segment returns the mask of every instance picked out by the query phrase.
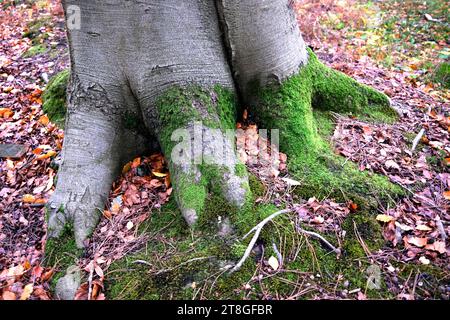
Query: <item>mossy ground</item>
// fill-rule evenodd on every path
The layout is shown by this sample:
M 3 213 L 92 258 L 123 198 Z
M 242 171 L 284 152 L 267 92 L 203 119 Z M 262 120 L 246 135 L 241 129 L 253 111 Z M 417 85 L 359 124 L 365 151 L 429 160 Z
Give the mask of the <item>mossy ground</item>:
M 30 22 L 27 27 L 25 32 L 22 34 L 23 38 L 29 38 L 31 41 L 31 46 L 23 55 L 24 58 L 29 58 L 39 54 L 45 53 L 48 49 L 46 43 L 45 45 L 45 41 L 48 37 L 48 33 L 45 30 L 46 26 L 48 26 L 51 22 L 51 18 L 47 17 Z
M 449 89 L 450 89 L 450 62 L 444 62 L 438 66 L 434 72 L 433 77 L 433 81 L 437 83 L 440 83 L 444 88 Z
M 44 112 L 48 115 L 49 119 L 60 127 L 64 126 L 65 117 L 67 108 L 66 105 L 66 92 L 70 74 L 70 70 L 64 70 L 52 77 L 47 85 L 43 95 L 43 103 L 42 107 Z
M 44 257 L 44 262 L 45 266 L 53 268 L 55 272 L 51 280 L 51 286 L 53 290 L 57 282 L 65 273 L 69 266 L 78 264 L 78 260 L 81 256 L 83 250 L 78 248 L 77 248 L 73 234 L 73 228 L 71 224 L 66 224 L 60 237 L 55 239 L 53 238 L 48 239 L 45 246 Z

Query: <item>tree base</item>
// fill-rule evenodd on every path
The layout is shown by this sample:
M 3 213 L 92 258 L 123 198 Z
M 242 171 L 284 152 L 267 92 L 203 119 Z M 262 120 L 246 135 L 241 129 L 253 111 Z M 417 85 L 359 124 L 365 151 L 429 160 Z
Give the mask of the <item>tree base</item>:
M 233 241 L 240 235 L 245 233 L 265 217 L 277 210 L 271 205 L 254 206 L 246 169 L 237 159 L 232 142 L 224 132 L 228 129 L 234 129 L 237 109 L 235 96 L 228 90 L 218 87 L 210 89 L 198 87 L 182 88 L 175 87 L 166 92 L 156 101 L 157 119 L 145 125 L 154 125 L 160 146 L 169 160 L 172 181 L 174 186 L 176 203 L 186 221 L 202 239 L 202 250 L 198 250 L 192 255 L 173 257 L 174 268 L 166 272 L 169 276 L 163 277 L 160 272 L 150 282 L 162 288 L 175 284 L 181 288 L 187 277 L 195 277 L 197 270 L 204 275 L 205 264 L 200 263 L 198 258 L 207 259 L 208 270 L 218 270 L 223 263 L 237 261 L 244 245 Z M 309 63 L 300 70 L 298 74 L 281 83 L 262 88 L 255 84 L 252 90 L 253 101 L 249 108 L 260 128 L 280 129 L 280 150 L 288 154 L 290 173 L 302 184 L 296 192 L 304 198 L 332 196 L 340 201 L 352 200 L 367 212 L 376 207 L 379 199 L 386 201 L 402 194 L 401 189 L 388 182 L 386 178 L 358 171 L 354 165 L 344 163 L 341 157 L 334 155 L 328 139 L 332 132 L 333 124 L 328 112 L 341 112 L 373 121 L 393 121 L 396 115 L 386 96 L 338 72 L 325 67 L 310 51 Z M 231 156 L 225 164 L 220 162 L 209 164 L 187 161 L 175 162 L 177 142 L 173 135 L 181 128 L 184 133 L 195 134 L 195 125 L 201 121 L 200 132 L 204 139 L 201 148 L 201 155 L 208 154 L 209 160 L 216 160 L 214 151 L 218 145 Z M 54 223 L 55 217 L 60 216 L 61 224 L 56 237 L 61 237 L 63 226 L 72 223 L 77 217 L 65 212 L 67 203 L 61 203 L 63 211 L 49 218 L 50 224 Z M 174 276 L 174 271 L 180 263 L 187 272 Z M 96 210 L 100 201 L 96 201 L 91 209 L 82 207 L 86 212 Z M 188 246 L 189 237 L 176 245 L 181 247 Z M 189 267 L 181 262 L 192 260 L 197 267 Z M 62 185 L 58 184 L 57 190 L 66 190 L 67 178 Z M 60 240 L 48 240 L 46 252 L 53 247 L 52 243 Z M 75 234 L 85 237 L 88 233 L 75 229 Z M 273 236 L 265 231 L 262 239 L 266 241 Z M 82 247 L 82 239 L 77 237 L 76 247 Z M 176 230 L 180 235 L 186 232 L 184 226 Z M 107 193 L 109 189 L 105 186 L 97 192 Z M 72 261 L 63 263 L 63 271 Z M 190 156 L 193 152 L 189 151 L 179 153 Z M 219 132 L 218 139 L 212 138 L 215 132 Z M 89 170 L 95 172 L 95 162 Z M 74 228 L 83 228 L 82 224 L 76 224 Z M 108 179 L 112 177 L 112 172 L 107 171 Z M 91 195 L 96 199 L 101 199 L 98 194 Z M 222 226 L 216 221 L 227 221 Z M 79 194 L 85 194 L 84 188 Z M 229 283 L 229 278 L 222 285 Z

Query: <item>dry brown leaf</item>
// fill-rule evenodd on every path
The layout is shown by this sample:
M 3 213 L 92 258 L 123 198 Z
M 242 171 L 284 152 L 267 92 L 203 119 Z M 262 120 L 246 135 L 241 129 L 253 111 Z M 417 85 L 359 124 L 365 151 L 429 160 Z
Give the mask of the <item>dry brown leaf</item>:
M 419 247 L 423 247 L 427 245 L 428 238 L 412 237 L 408 237 L 410 238 L 406 238 L 407 243 L 408 243 L 415 246 Z
M 390 222 L 391 221 L 395 220 L 394 217 L 387 215 L 383 214 L 379 214 L 378 216 L 377 214 L 376 220 L 386 223 Z
M 33 284 L 31 283 L 25 286 L 20 298 L 20 300 L 27 300 L 31 295 L 33 291 Z
M 446 251 L 446 246 L 445 242 L 441 241 L 435 241 L 433 244 L 429 244 L 425 246 L 425 249 L 435 251 L 441 253 L 439 254 L 444 254 Z
M 16 300 L 16 295 L 12 292 L 6 290 L 4 291 L 3 291 L 2 295 L 2 299 L 5 300 Z

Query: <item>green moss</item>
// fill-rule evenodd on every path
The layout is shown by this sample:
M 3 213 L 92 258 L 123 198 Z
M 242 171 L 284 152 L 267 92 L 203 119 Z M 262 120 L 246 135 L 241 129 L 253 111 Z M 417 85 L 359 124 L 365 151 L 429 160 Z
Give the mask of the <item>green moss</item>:
M 234 128 L 236 120 L 236 97 L 231 91 L 219 86 L 212 88 L 202 88 L 197 86 L 193 86 L 188 88 L 174 87 L 170 89 L 159 97 L 156 102 L 159 121 L 164 125 L 160 134 L 160 138 L 161 144 L 166 154 L 169 154 L 175 144 L 171 139 L 172 133 L 177 129 L 184 128 L 190 123 L 197 121 L 201 121 L 205 126 L 225 130 Z
M 363 212 L 356 214 L 350 214 L 346 219 L 342 227 L 346 232 L 346 236 L 344 246 L 344 254 L 352 258 L 362 258 L 366 256 L 364 251 L 356 236 L 356 231 L 367 246 L 367 247 L 371 252 L 375 252 L 381 249 L 385 242 L 382 235 L 382 229 L 379 223 L 376 221 L 375 216 L 363 211 Z
M 236 99 L 233 93 L 229 90 L 216 86 L 212 88 L 203 88 L 194 86 L 187 88 L 175 87 L 169 90 L 158 98 L 156 104 L 158 112 L 158 119 L 162 125 L 159 134 L 160 143 L 165 154 L 169 159 L 170 170 L 178 170 L 172 181 L 178 203 L 182 208 L 195 210 L 199 218 L 198 226 L 205 226 L 211 221 L 216 221 L 217 212 L 222 212 L 219 207 L 226 208 L 229 212 L 237 210 L 225 204 L 226 202 L 223 198 L 224 176 L 230 168 L 219 165 L 206 164 L 208 159 L 203 159 L 203 164 L 196 166 L 201 174 L 187 170 L 183 173 L 170 160 L 173 149 L 180 141 L 172 141 L 172 135 L 175 130 L 187 127 L 197 121 L 212 129 L 218 129 L 225 133 L 229 129 L 234 129 L 236 121 Z M 243 178 L 248 174 L 244 165 L 238 164 L 229 172 Z M 211 215 L 212 207 L 218 209 L 215 214 Z M 243 187 L 250 191 L 248 185 L 244 182 Z M 208 202 L 208 209 L 205 211 L 205 201 Z M 207 197 L 211 192 L 212 198 Z M 220 206 L 214 204 L 220 202 Z
M 444 62 L 438 66 L 435 71 L 433 77 L 433 81 L 437 83 L 440 83 L 444 88 L 449 89 L 450 89 L 450 63 L 446 62 Z
M 51 18 L 49 17 L 45 17 L 29 22 L 26 29 L 28 29 L 23 33 L 22 37 L 24 38 L 28 38 L 32 40 L 32 44 L 35 45 L 40 44 L 42 40 L 47 38 L 49 36 L 48 35 L 45 31 L 41 31 L 42 28 L 44 28 L 50 24 L 51 24 Z
M 141 230 L 149 235 L 151 239 L 144 250 L 130 255 L 116 262 L 110 267 L 106 281 L 107 299 L 192 299 L 193 295 L 192 283 L 195 282 L 197 289 L 205 284 L 208 288 L 205 292 L 206 298 L 215 299 L 239 298 L 234 291 L 242 286 L 252 275 L 254 263 L 250 262 L 244 266 L 243 272 L 229 277 L 225 273 L 220 272 L 220 268 L 226 265 L 234 256 L 229 244 L 211 234 L 188 229 L 175 202 L 171 200 L 159 213 L 153 213 L 149 221 L 145 223 Z M 150 265 L 135 263 L 136 259 L 147 261 Z M 209 290 L 210 285 L 214 287 Z
M 235 174 L 239 177 L 244 177 L 248 175 L 246 167 L 244 164 L 243 164 L 240 163 L 235 166 Z
M 53 289 L 57 282 L 64 275 L 67 268 L 72 265 L 77 265 L 77 259 L 81 257 L 82 249 L 77 248 L 73 234 L 73 226 L 70 224 L 66 224 L 63 229 L 62 234 L 57 238 L 50 238 L 46 241 L 44 255 L 44 265 L 55 269 L 55 273 L 51 280 L 51 285 Z
M 265 195 L 266 189 L 262 183 L 258 179 L 255 175 L 251 174 L 249 176 L 249 186 L 255 198 L 256 199 Z
M 255 95 L 259 97 L 254 115 L 262 128 L 280 129 L 280 149 L 288 155 L 289 162 L 288 166 L 291 173 L 303 185 L 295 189 L 297 193 L 305 198 L 314 196 L 320 198 L 332 195 L 338 200 L 352 200 L 366 207 L 378 206 L 377 198 L 387 201 L 404 194 L 401 188 L 390 183 L 387 178 L 359 171 L 355 164 L 349 162 L 334 154 L 329 139 L 334 129 L 334 123 L 329 112 L 334 111 L 346 114 L 351 114 L 367 120 L 390 121 L 395 120 L 395 112 L 390 108 L 388 99 L 385 95 L 358 83 L 349 77 L 341 73 L 324 66 L 310 50 L 310 56 L 308 64 L 299 70 L 298 74 L 287 79 L 280 85 L 274 84 L 264 88 L 253 87 Z
M 67 108 L 66 103 L 66 92 L 70 74 L 70 70 L 64 70 L 51 78 L 46 88 L 42 97 L 43 99 L 43 104 L 42 106 L 43 110 L 48 116 L 51 121 L 55 123 L 59 126 L 63 127 Z
M 42 44 L 38 44 L 29 48 L 23 55 L 24 58 L 28 58 L 41 54 L 45 53 L 47 50 L 46 46 Z

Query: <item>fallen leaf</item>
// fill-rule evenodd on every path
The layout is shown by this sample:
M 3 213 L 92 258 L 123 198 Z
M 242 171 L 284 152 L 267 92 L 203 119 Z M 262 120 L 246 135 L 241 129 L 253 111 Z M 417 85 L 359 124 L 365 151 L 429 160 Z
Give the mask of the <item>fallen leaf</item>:
M 161 172 L 152 171 L 152 174 L 157 177 L 162 178 L 167 176 L 167 173 L 159 173 Z
M 324 218 L 321 216 L 316 216 L 315 218 L 314 216 L 313 223 L 319 224 L 322 224 L 324 222 Z
M 4 291 L 2 295 L 2 299 L 5 300 L 16 300 L 16 295 L 12 292 L 8 291 Z
M 33 284 L 30 283 L 25 286 L 20 298 L 20 300 L 26 300 L 30 297 L 32 292 L 33 292 Z
M 387 215 L 383 214 L 379 214 L 378 216 L 377 214 L 376 220 L 386 223 L 387 223 L 394 220 L 394 217 Z
M 36 199 L 35 198 L 33 195 L 29 194 L 25 194 L 22 198 L 22 201 L 26 203 L 34 203 Z
M 446 251 L 446 246 L 445 242 L 441 241 L 435 241 L 433 244 L 429 244 L 425 246 L 425 249 L 435 251 L 441 253 L 439 254 L 444 254 Z
M 385 163 L 385 166 L 388 168 L 400 169 L 400 167 L 395 161 L 391 160 L 387 160 Z
M 446 200 L 450 200 L 450 190 L 448 191 L 443 192 L 443 195 Z
M 268 263 L 270 266 L 274 271 L 278 270 L 279 266 L 279 263 L 277 258 L 273 256 L 271 256 L 268 261 Z
M 129 230 L 131 230 L 132 229 L 134 225 L 132 221 L 130 221 L 126 224 L 126 228 Z
M 295 180 L 288 178 L 282 178 L 280 179 L 287 183 L 287 185 L 292 186 L 297 186 L 301 185 L 301 183 Z
M 396 226 L 402 230 L 408 232 L 406 231 L 410 231 L 414 229 L 413 227 L 408 226 L 404 224 L 402 224 L 396 221 L 395 224 Z
M 416 228 L 416 230 L 423 231 L 430 231 L 433 229 L 425 225 L 418 225 Z
M 419 259 L 419 260 L 422 264 L 426 265 L 430 264 L 430 260 L 425 257 L 426 256 L 421 256 Z
M 407 243 L 411 244 L 418 247 L 424 247 L 427 243 L 427 238 L 411 237 L 410 238 L 406 238 Z
M 44 115 L 40 117 L 38 121 L 42 124 L 42 125 L 47 126 L 47 125 L 49 122 L 49 118 L 45 115 Z

